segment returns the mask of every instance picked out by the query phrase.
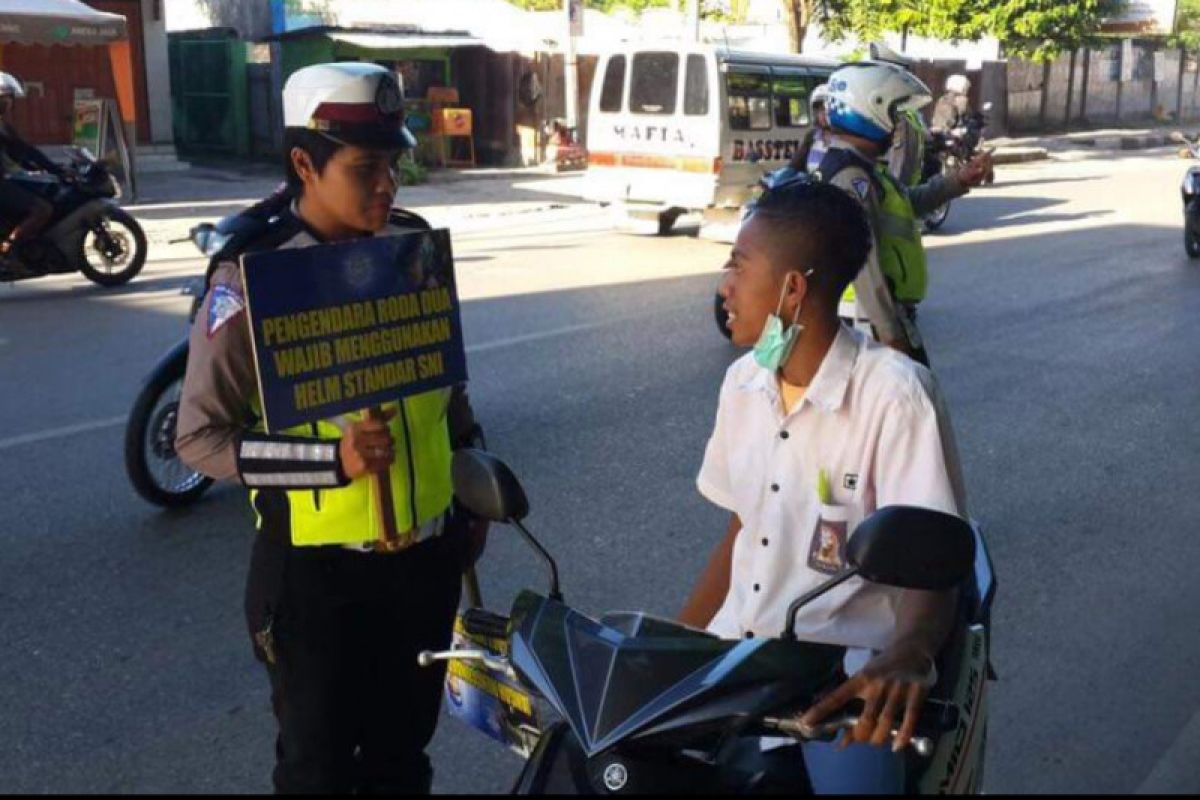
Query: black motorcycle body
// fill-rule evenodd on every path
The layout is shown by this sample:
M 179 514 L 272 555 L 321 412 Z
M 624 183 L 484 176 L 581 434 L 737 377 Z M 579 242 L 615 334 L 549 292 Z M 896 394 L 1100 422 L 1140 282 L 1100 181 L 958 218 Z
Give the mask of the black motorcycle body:
M 1181 187 L 1181 196 L 1184 214 L 1184 244 L 1187 255 L 1191 258 L 1200 258 L 1200 166 L 1192 166 L 1185 175 Z
M 506 680 L 548 706 L 538 721 L 535 742 L 513 790 L 517 794 L 654 793 L 658 794 L 813 793 L 798 749 L 802 740 L 832 737 L 858 722 L 852 710 L 816 729 L 803 728 L 796 720 L 816 699 L 844 680 L 842 647 L 798 641 L 791 633 L 796 611 L 853 574 L 878 583 L 931 590 L 959 587 L 960 619 L 937 664 L 940 679 L 932 689 L 918 727 L 918 751 L 911 754 L 907 788 L 918 793 L 971 793 L 980 788 L 986 727 L 985 687 L 988 676 L 990 609 L 996 588 L 991 563 L 980 532 L 956 517 L 922 509 L 892 506 L 875 512 L 856 529 L 846 549 L 852 568 L 791 604 L 786 629 L 776 638 L 727 639 L 643 613 L 616 613 L 593 619 L 563 602 L 553 559 L 521 524 L 529 506 L 516 479 L 500 461 L 477 451 L 456 451 L 453 468 L 456 498 L 476 515 L 515 526 L 549 566 L 552 587 L 546 595 L 527 590 L 518 595 L 507 618 L 476 608 L 463 613 L 461 625 L 478 642 L 500 642 L 492 651 L 463 649 L 420 655 L 424 666 L 440 660 L 482 663 L 477 685 Z M 759 744 L 763 736 L 792 738 L 797 742 L 764 755 Z
M 142 270 L 147 256 L 147 239 L 139 223 L 115 202 L 120 190 L 105 167 L 84 150 L 73 149 L 71 162 L 64 169 L 62 178 L 30 174 L 10 176 L 6 179 L 49 202 L 53 210 L 51 219 L 37 236 L 21 241 L 5 263 L 0 263 L 0 281 L 17 281 L 57 274 L 80 272 L 95 283 L 105 286 L 125 284 Z M 5 218 L 0 221 L 0 236 L 5 236 L 21 219 Z

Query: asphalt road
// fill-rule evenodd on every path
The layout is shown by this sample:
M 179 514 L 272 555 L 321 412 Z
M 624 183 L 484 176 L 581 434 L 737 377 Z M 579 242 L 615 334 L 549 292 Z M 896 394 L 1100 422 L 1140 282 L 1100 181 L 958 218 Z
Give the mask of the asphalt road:
M 954 204 L 944 233 L 930 238 L 932 289 L 921 322 L 955 421 L 974 515 L 985 525 L 1000 577 L 986 788 L 991 792 L 1126 792 L 1158 787 L 1200 790 L 1200 639 L 1195 611 L 1200 605 L 1200 540 L 1195 536 L 1200 434 L 1200 267 L 1183 256 L 1177 188 L 1185 164 L 1160 154 L 1003 168 L 997 185 Z M 198 262 L 157 260 L 128 288 L 104 291 L 70 277 L 0 288 L 0 472 L 0 790 L 11 792 L 254 792 L 268 790 L 273 736 L 266 681 L 251 656 L 239 609 L 251 537 L 250 511 L 240 490 L 220 487 L 187 512 L 159 512 L 135 496 L 122 470 L 122 420 L 149 365 L 181 334 L 189 299 L 178 294 Z M 674 614 L 726 520 L 693 489 L 723 372 L 736 354 L 714 330 L 710 301 L 725 247 L 682 234 L 659 240 L 611 233 L 599 211 L 571 203 L 564 208 L 521 215 L 456 235 L 474 401 L 493 448 L 518 471 L 533 505 L 529 524 L 559 557 L 566 598 L 587 612 L 631 607 Z M 505 792 L 520 764 L 480 735 L 445 719 L 433 746 L 438 792 Z M 513 534 L 499 530 L 481 568 L 486 599 L 501 608 L 522 585 L 543 586 L 543 574 Z

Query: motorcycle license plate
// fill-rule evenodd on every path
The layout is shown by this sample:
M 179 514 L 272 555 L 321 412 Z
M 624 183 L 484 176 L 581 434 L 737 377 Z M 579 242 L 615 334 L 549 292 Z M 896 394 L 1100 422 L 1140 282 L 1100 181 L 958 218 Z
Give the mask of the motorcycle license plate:
M 515 680 L 478 662 L 451 660 L 448 664 L 445 685 L 446 708 L 449 714 L 505 745 L 523 758 L 528 758 L 536 744 L 540 734 L 531 697 Z M 456 618 L 452 648 L 457 649 L 482 649 L 497 657 L 507 657 L 507 644 L 505 640 L 472 635 L 465 631 L 461 617 Z

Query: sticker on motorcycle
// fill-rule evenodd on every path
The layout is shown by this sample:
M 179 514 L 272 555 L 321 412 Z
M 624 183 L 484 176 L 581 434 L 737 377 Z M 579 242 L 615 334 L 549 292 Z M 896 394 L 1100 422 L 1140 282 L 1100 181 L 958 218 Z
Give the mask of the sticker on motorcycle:
M 246 305 L 242 296 L 235 288 L 225 284 L 219 284 L 213 288 L 210 302 L 207 323 L 207 335 L 210 339 L 225 325 L 244 311 Z

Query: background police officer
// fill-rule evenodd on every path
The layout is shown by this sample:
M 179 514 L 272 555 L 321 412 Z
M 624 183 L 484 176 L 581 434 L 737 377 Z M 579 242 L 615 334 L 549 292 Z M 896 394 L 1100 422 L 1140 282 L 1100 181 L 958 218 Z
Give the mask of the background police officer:
M 476 429 L 463 388 L 436 390 L 385 404 L 379 418 L 350 414 L 267 435 L 258 420 L 257 384 L 242 286 L 234 254 L 225 253 L 213 267 L 204 303 L 194 324 L 178 422 L 177 451 L 188 465 L 215 478 L 236 480 L 250 488 L 258 526 L 247 583 L 245 609 L 256 656 L 267 666 L 278 729 L 274 783 L 277 792 L 428 792 L 433 772 L 424 751 L 436 726 L 444 671 L 417 667 L 419 650 L 448 648 L 464 567 L 479 553 L 486 527 L 453 510 L 449 468 L 452 446 L 467 443 Z M 342 63 L 311 66 L 292 74 L 284 89 L 286 169 L 293 202 L 243 252 L 290 248 L 428 228 L 422 218 L 393 208 L 396 157 L 416 143 L 404 125 L 402 89 L 392 72 L 372 64 Z M 398 541 L 375 541 L 374 480 L 391 484 Z

